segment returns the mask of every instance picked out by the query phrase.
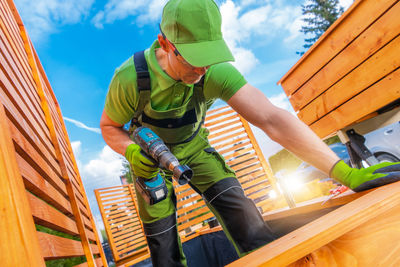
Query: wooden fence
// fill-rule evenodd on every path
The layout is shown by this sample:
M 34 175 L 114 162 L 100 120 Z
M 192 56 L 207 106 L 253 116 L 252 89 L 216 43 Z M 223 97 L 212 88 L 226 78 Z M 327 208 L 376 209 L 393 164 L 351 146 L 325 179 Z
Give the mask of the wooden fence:
M 206 117 L 205 126 L 210 130 L 209 141 L 217 151 L 223 155 L 227 163 L 235 172 L 247 196 L 254 201 L 261 212 L 265 212 L 286 206 L 286 202 L 277 187 L 275 179 L 262 154 L 248 123 L 232 109 L 227 106 L 209 111 Z M 136 263 L 150 256 L 141 223 L 137 213 L 136 197 L 133 185 L 126 185 L 97 189 L 95 191 L 113 255 L 118 265 Z M 221 230 L 221 226 L 211 229 L 207 222 L 216 218 L 208 208 L 201 196 L 187 185 L 179 186 L 175 185 L 175 191 L 177 199 L 178 231 L 183 242 L 187 241 L 200 235 L 212 231 Z
M 45 266 L 45 261 L 75 257 L 82 257 L 80 266 L 108 266 L 105 258 L 72 150 L 59 106 L 45 73 L 12 0 L 0 0 L 0 173 L 0 226 L 1 230 L 0 261 L 2 266 Z
M 345 12 L 286 74 L 279 82 L 282 86 L 299 118 L 312 128 L 321 138 L 325 137 L 352 124 L 377 115 L 385 110 L 381 109 L 392 104 L 392 107 L 399 104 L 400 90 L 400 2 L 396 0 L 356 0 L 350 8 Z

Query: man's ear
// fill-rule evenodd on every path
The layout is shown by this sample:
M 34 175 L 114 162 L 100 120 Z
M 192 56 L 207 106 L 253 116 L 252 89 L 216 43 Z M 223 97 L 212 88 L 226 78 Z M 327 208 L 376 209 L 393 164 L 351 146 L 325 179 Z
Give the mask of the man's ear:
M 163 34 L 158 34 L 158 41 L 161 47 L 165 52 L 169 52 L 169 47 L 165 39 L 162 35 Z

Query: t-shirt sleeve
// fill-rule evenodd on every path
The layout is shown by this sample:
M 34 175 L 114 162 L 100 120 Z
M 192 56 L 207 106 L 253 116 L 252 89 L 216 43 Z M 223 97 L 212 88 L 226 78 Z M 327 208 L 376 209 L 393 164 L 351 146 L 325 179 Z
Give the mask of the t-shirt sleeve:
M 243 76 L 232 64 L 228 63 L 220 63 L 211 67 L 205 81 L 204 94 L 207 100 L 210 99 L 221 99 L 227 102 L 238 90 L 244 86 L 247 82 Z
M 124 77 L 120 77 L 120 73 L 116 72 L 113 77 L 109 87 L 109 90 L 106 97 L 105 106 L 105 111 L 111 120 L 117 123 L 121 124 L 125 124 L 131 120 L 133 116 L 136 109 L 138 96 L 137 97 L 136 82 L 128 82 L 124 81 Z

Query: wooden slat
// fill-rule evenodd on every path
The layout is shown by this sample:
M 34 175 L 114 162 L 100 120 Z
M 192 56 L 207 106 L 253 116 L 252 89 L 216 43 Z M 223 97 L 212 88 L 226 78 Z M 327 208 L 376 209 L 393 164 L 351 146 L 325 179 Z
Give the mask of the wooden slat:
M 213 213 L 211 212 L 208 213 L 203 215 L 190 221 L 189 222 L 178 225 L 179 232 L 189 227 L 190 226 L 192 226 L 202 222 L 210 218 L 214 217 Z
M 193 218 L 199 215 L 210 211 L 207 206 L 205 206 L 203 207 L 179 217 L 177 221 L 178 221 L 178 224 L 183 222 L 185 221 L 189 221 Z
M 24 179 L 24 183 L 26 188 L 31 192 L 45 200 L 65 214 L 72 214 L 72 212 L 70 204 L 64 195 L 63 195 L 57 190 L 49 183 L 29 164 L 18 154 L 16 154 L 18 164 L 21 174 Z
M 127 236 L 126 238 L 119 241 L 116 241 L 117 250 L 120 251 L 130 246 L 131 245 L 138 243 L 146 239 L 142 231 L 137 231 L 137 233 L 133 235 Z
M 369 114 L 372 110 L 376 110 L 390 103 L 395 99 L 400 99 L 400 69 L 398 69 L 380 81 L 347 102 L 310 126 L 318 136 L 322 138 L 332 133 L 349 125 L 355 121 Z
M 179 208 L 186 204 L 197 201 L 198 200 L 202 199 L 203 198 L 199 195 L 198 195 L 194 197 L 189 199 L 183 200 L 178 201 L 177 204 L 177 208 Z
M 47 260 L 58 259 L 68 257 L 76 257 L 83 256 L 84 253 L 81 242 L 69 239 L 48 234 L 47 233 L 37 232 L 37 234 L 44 259 Z
M 387 0 L 367 1 L 357 0 L 319 39 L 288 72 L 278 83 L 280 83 L 288 96 L 291 94 L 320 69 L 353 40 L 357 36 L 363 32 L 366 28 L 392 5 L 398 0 Z
M 238 138 L 240 136 L 247 136 L 245 131 L 243 130 L 239 131 L 241 132 L 233 132 L 233 133 L 228 135 L 222 136 L 219 138 L 215 138 L 209 142 L 212 145 L 223 144 L 225 142 L 230 140 L 234 138 Z
M 29 164 L 35 168 L 38 172 L 43 177 L 50 183 L 58 190 L 64 194 L 66 189 L 65 185 L 62 181 L 59 173 L 55 172 L 55 170 L 50 166 L 47 163 L 35 149 L 26 139 L 15 127 L 10 121 L 10 129 L 12 133 L 16 146 L 16 150 Z
M 114 241 L 115 239 L 116 244 L 118 244 L 118 242 L 140 233 L 144 234 L 142 227 L 139 225 L 138 226 L 129 228 L 117 234 L 117 233 L 114 235 L 115 237 Z
M 384 46 L 400 33 L 400 8 L 399 2 L 367 29 L 342 51 L 317 73 L 293 95 L 291 96 L 290 101 L 295 110 L 299 110 L 331 86 L 357 66 Z M 362 73 L 364 78 L 370 79 L 369 75 L 372 74 L 378 75 L 385 71 L 379 71 L 380 65 L 375 68 L 371 68 L 376 72 L 371 71 Z M 384 60 L 386 55 L 384 54 L 381 59 L 374 59 L 375 55 L 372 57 L 374 62 Z M 396 68 L 390 64 L 386 66 L 383 61 L 380 66 Z M 393 48 L 394 51 L 393 56 L 395 56 L 397 51 Z M 398 46 L 397 42 L 391 46 Z M 350 90 L 346 88 L 351 93 L 354 89 Z M 391 70 L 386 70 L 387 74 Z
M 193 210 L 194 209 L 201 207 L 206 206 L 205 202 L 203 201 L 198 201 L 200 202 L 196 202 L 196 203 L 186 207 L 183 207 L 177 210 L 177 213 L 178 217 Z
M 233 145 L 234 146 L 224 149 L 226 148 L 222 149 L 218 150 L 218 151 L 221 155 L 225 155 L 225 154 L 230 152 L 234 152 L 239 149 L 243 147 L 247 146 L 251 144 L 251 141 L 249 140 L 247 141 L 246 141 L 242 143 Z
M 219 112 L 223 112 L 223 110 L 228 109 L 229 109 L 231 108 L 227 106 L 221 106 L 223 107 L 212 109 L 213 110 L 208 110 L 206 113 L 206 119 L 209 115 L 210 116 L 215 113 Z
M 28 125 L 29 123 L 31 131 L 38 132 L 37 137 L 42 143 L 46 145 L 47 149 L 54 155 L 54 150 L 51 150 L 52 146 L 48 136 L 49 134 L 46 130 L 43 115 L 34 102 L 28 100 L 32 99 L 26 95 L 26 86 L 22 83 L 18 73 L 15 73 L 16 66 L 8 54 L 3 43 L 0 37 L 0 65 L 1 69 L 0 76 L 4 89 L 11 97 L 12 95 L 11 101 L 17 104 L 13 104 L 18 110 L 19 117 L 25 117 Z M 10 108 L 11 106 L 9 103 L 8 105 Z M 1 31 L 0 34 L 1 37 Z
M 222 135 L 228 134 L 228 133 L 242 129 L 242 125 L 239 124 L 233 127 L 228 128 L 225 130 L 219 131 L 217 132 L 213 131 L 208 137 L 209 140 L 211 141 L 215 138 Z
M 357 266 L 357 262 L 365 263 L 358 266 L 365 266 L 372 262 L 372 267 L 394 257 L 385 258 L 392 253 L 398 261 L 399 250 L 398 241 L 400 234 L 398 230 L 400 226 L 400 181 L 377 189 L 343 206 L 296 230 L 227 266 L 286 266 L 322 247 L 329 244 L 336 239 L 340 242 L 350 242 L 349 237 L 356 238 L 356 243 L 346 249 L 352 249 L 351 254 L 360 255 L 364 257 L 355 257 L 352 265 Z M 367 248 L 373 247 L 375 242 L 379 239 L 379 248 L 372 250 Z M 363 236 L 365 235 L 369 237 L 367 243 Z M 381 248 L 384 254 L 377 254 Z M 342 250 L 338 250 L 339 255 L 343 255 Z M 361 249 L 359 245 L 365 246 Z M 389 238 L 393 236 L 394 240 Z M 325 266 L 333 266 L 329 264 Z
M 343 103 L 344 103 L 388 74 L 400 66 L 400 36 L 396 38 L 349 74 L 323 94 L 311 103 L 298 114 L 299 118 L 303 120 L 306 124 L 311 124 Z M 400 16 L 397 16 L 399 21 L 399 27 L 400 29 Z M 400 15 L 400 2 L 398 5 L 399 13 Z
M 5 197 L 0 197 L 0 227 L 2 230 L 1 235 L 0 252 L 0 261 L 5 266 L 22 266 L 27 263 L 33 266 L 45 266 L 36 233 L 32 217 L 21 176 L 16 161 L 14 149 L 8 124 L 3 105 L 0 102 L 0 195 Z
M 79 235 L 78 231 L 76 227 L 76 223 L 70 218 L 48 205 L 48 204 L 29 193 L 27 193 L 28 199 L 32 212 L 32 216 L 34 217 L 35 223 L 39 224 L 52 229 L 63 232 L 73 235 Z
M 210 122 L 207 122 L 203 125 L 207 128 L 216 130 L 215 129 L 215 127 L 218 126 L 227 125 L 226 122 L 232 123 L 232 121 L 234 121 L 238 119 L 238 114 L 232 114 L 234 115 L 227 116 L 223 118 L 217 119 L 219 120 L 214 120 Z
M 226 115 L 229 115 L 233 113 L 237 113 L 232 109 L 227 109 L 227 110 L 211 115 L 207 115 L 206 118 L 205 122 L 207 123 L 212 121 L 213 120 L 222 116 L 224 116 L 229 117 Z
M 135 243 L 128 247 L 118 252 L 121 254 L 121 255 L 142 246 L 146 244 L 145 240 L 140 243 Z M 142 248 L 142 249 L 134 251 L 133 253 L 137 254 L 138 253 L 143 252 L 147 252 L 148 254 L 148 249 L 146 248 Z

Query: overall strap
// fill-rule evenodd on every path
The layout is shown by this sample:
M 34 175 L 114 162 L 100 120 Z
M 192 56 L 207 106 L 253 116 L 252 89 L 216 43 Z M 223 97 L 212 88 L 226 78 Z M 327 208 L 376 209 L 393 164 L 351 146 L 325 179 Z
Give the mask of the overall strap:
M 151 86 L 150 77 L 146 60 L 144 54 L 144 50 L 135 53 L 133 58 L 136 72 L 137 79 L 137 87 L 139 94 L 139 100 L 137 108 L 135 113 L 131 121 L 130 129 L 131 127 L 131 130 L 134 126 L 139 127 L 141 126 L 138 121 L 139 116 L 141 115 L 145 106 L 150 100 L 150 96 Z

